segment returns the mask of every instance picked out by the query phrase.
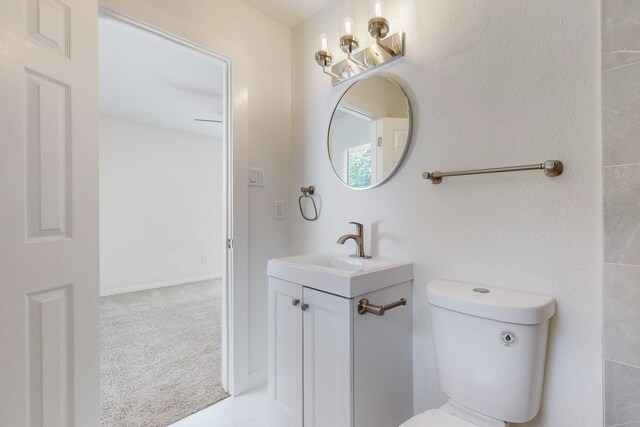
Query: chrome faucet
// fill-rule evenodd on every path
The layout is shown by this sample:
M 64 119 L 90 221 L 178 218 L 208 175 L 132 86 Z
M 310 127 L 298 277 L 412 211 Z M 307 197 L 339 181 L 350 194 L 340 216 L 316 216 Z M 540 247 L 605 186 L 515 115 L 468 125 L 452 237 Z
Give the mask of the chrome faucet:
M 350 255 L 351 257 L 366 258 L 371 258 L 371 256 L 365 255 L 364 244 L 364 238 L 363 225 L 359 223 L 355 222 L 350 222 L 350 224 L 354 224 L 356 227 L 356 234 L 347 234 L 340 237 L 337 242 L 339 244 L 344 244 L 348 240 L 352 239 L 356 244 L 356 254 Z

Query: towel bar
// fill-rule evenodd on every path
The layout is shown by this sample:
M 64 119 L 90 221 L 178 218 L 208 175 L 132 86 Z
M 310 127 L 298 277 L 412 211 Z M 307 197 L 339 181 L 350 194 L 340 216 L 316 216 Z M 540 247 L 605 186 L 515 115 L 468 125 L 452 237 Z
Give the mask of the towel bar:
M 430 172 L 423 172 L 422 178 L 431 180 L 432 184 L 438 184 L 442 182 L 442 178 L 446 177 L 457 176 L 482 174 L 508 172 L 532 170 L 543 170 L 544 174 L 549 177 L 553 177 L 561 175 L 563 171 L 563 163 L 558 160 L 548 160 L 542 163 L 516 166 L 470 170 L 462 171 L 442 172 L 438 171 Z

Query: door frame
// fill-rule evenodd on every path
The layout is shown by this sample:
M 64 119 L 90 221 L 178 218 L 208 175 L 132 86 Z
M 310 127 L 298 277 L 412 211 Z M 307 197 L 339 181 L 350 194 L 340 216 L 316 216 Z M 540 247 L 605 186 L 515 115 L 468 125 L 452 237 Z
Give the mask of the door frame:
M 232 62 L 230 58 L 212 50 L 142 21 L 120 13 L 103 6 L 99 6 L 99 18 L 106 18 L 115 20 L 164 38 L 172 42 L 204 54 L 215 60 L 223 69 L 223 188 L 225 192 L 223 199 L 223 230 L 224 242 L 219 243 L 224 246 L 225 260 L 222 274 L 223 290 L 222 302 L 222 361 L 221 378 L 223 387 L 229 394 L 235 395 L 235 382 L 234 351 L 235 347 L 234 320 L 236 316 L 233 309 L 234 294 L 233 231 L 233 149 Z

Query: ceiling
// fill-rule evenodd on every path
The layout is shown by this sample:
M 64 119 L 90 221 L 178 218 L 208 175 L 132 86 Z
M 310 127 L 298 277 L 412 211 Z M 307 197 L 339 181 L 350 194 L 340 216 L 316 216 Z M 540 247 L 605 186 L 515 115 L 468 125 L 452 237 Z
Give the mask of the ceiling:
M 244 2 L 286 26 L 290 28 L 295 28 L 320 9 L 327 4 L 331 0 L 244 0 Z
M 99 26 L 100 104 L 100 114 L 103 116 L 218 138 L 222 137 L 222 125 L 217 123 L 199 122 L 193 119 L 208 119 L 221 120 L 223 108 L 223 68 L 215 59 L 162 37 L 108 18 L 100 18 Z

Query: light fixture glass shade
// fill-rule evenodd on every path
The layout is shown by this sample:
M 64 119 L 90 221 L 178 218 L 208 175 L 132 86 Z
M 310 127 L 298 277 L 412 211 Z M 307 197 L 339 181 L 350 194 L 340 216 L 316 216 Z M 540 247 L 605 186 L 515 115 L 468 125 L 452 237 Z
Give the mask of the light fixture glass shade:
M 385 13 L 384 8 L 383 9 L 384 4 L 383 0 L 369 0 L 369 18 L 378 17 L 383 17 L 384 11 Z
M 389 32 L 389 21 L 382 15 L 386 12 L 383 7 L 383 0 L 369 0 L 369 13 L 368 30 L 371 36 L 379 40 L 385 38 Z
M 354 10 L 351 8 L 346 8 L 344 11 L 341 26 L 341 36 L 348 35 L 354 35 Z
M 317 29 L 317 48 L 315 56 L 316 63 L 324 68 L 332 66 L 333 60 L 333 56 L 329 49 L 328 40 L 328 32 L 326 27 L 322 26 Z
M 328 32 L 326 27 L 320 27 L 317 31 L 317 46 L 316 51 L 324 51 L 328 52 L 329 51 Z

